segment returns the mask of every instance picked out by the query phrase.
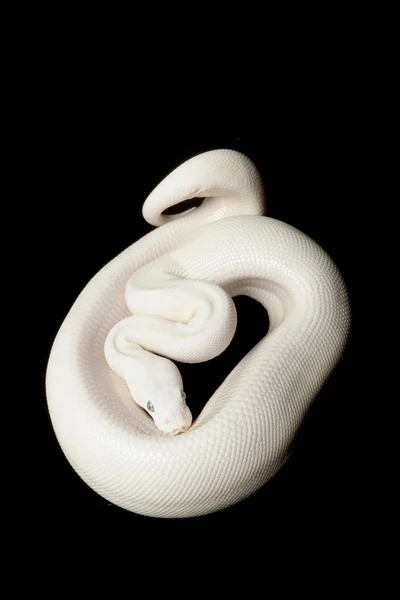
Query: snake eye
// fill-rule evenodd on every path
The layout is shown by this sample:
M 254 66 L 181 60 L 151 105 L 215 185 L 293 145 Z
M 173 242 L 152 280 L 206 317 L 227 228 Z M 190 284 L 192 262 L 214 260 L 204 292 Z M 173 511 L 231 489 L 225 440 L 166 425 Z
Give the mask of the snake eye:
M 181 396 L 184 401 L 186 398 L 186 394 L 182 389 L 181 392 Z
M 147 404 L 147 410 L 151 412 L 155 412 L 155 409 L 152 403 L 149 401 Z

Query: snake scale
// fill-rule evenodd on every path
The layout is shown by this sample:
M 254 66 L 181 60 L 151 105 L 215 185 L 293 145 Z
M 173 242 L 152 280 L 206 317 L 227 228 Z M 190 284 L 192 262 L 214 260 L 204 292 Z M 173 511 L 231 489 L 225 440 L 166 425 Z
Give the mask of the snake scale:
M 153 191 L 143 205 L 143 216 L 156 228 L 121 253 L 97 273 L 80 294 L 60 328 L 50 353 L 46 381 L 48 406 L 55 433 L 70 464 L 91 488 L 117 506 L 151 517 L 193 517 L 217 511 L 243 500 L 265 484 L 287 460 L 293 440 L 308 408 L 338 362 L 345 347 L 350 324 L 350 308 L 344 280 L 330 257 L 308 236 L 286 223 L 264 216 L 264 186 L 260 175 L 252 161 L 234 150 L 213 150 L 191 158 L 168 175 Z M 232 297 L 245 294 L 261 303 L 268 312 L 270 324 L 268 333 L 236 366 L 206 404 L 193 424 L 178 369 L 171 360 L 201 362 L 219 355 L 227 346 L 235 333 L 236 313 Z M 188 198 L 205 198 L 201 205 L 176 215 L 163 214 L 165 210 Z

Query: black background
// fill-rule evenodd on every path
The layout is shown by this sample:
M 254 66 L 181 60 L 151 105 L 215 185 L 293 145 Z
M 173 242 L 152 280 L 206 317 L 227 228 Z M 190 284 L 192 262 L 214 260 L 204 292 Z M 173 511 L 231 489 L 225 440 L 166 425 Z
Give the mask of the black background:
M 36 215 L 41 221 L 37 242 L 42 267 L 35 280 L 40 308 L 40 350 L 35 358 L 39 358 L 40 386 L 34 409 L 38 424 L 27 467 L 37 492 L 35 514 L 41 528 L 85 528 L 101 524 L 102 530 L 151 532 L 164 536 L 182 535 L 205 527 L 266 532 L 282 528 L 334 534 L 349 526 L 357 509 L 354 498 L 357 476 L 357 454 L 354 441 L 354 417 L 359 407 L 353 384 L 356 352 L 353 348 L 358 319 L 353 309 L 353 328 L 349 343 L 341 363 L 313 404 L 298 434 L 292 457 L 280 473 L 259 492 L 244 502 L 219 513 L 189 520 L 165 520 L 151 519 L 127 512 L 110 504 L 90 489 L 71 468 L 62 453 L 51 427 L 45 402 L 44 381 L 46 365 L 52 342 L 72 303 L 91 277 L 106 263 L 152 228 L 142 218 L 141 207 L 146 196 L 160 180 L 183 161 L 198 153 L 215 148 L 230 148 L 243 152 L 253 160 L 263 175 L 267 193 L 267 215 L 287 222 L 311 236 L 330 254 L 343 273 L 353 304 L 355 260 L 352 216 L 357 210 L 357 199 L 348 178 L 352 160 L 350 116 L 345 110 L 333 110 L 332 100 L 321 106 L 302 104 L 294 112 L 290 105 L 271 110 L 251 123 L 236 125 L 234 114 L 228 127 L 203 127 L 193 113 L 190 117 L 163 115 L 163 125 L 152 123 L 153 109 L 131 115 L 131 107 L 107 96 L 100 101 L 91 94 L 78 94 L 75 86 L 71 97 L 56 95 L 44 122 L 38 170 L 35 175 L 44 202 Z M 203 365 L 183 366 L 182 371 L 189 404 L 197 415 L 211 393 L 240 359 L 267 330 L 268 322 L 264 311 L 252 300 L 240 297 L 236 302 L 239 320 L 238 330 L 230 349 L 221 357 Z

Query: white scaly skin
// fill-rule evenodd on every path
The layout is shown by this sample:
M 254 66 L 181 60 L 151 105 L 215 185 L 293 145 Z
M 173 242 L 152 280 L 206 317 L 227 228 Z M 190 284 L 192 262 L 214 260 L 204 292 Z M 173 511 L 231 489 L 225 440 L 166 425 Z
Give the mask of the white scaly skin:
M 129 510 L 155 517 L 190 517 L 217 511 L 249 496 L 271 478 L 288 458 L 291 444 L 307 409 L 339 360 L 346 342 L 351 316 L 344 282 L 333 262 L 313 240 L 287 224 L 262 216 L 264 201 L 262 180 L 251 160 L 232 150 L 217 150 L 192 158 L 169 175 L 150 195 L 143 206 L 144 217 L 154 225 L 162 225 L 120 254 L 91 280 L 72 307 L 54 342 L 47 371 L 47 395 L 50 414 L 57 437 L 70 463 L 89 486 L 110 501 Z M 191 416 L 182 396 L 183 382 L 174 363 L 151 352 L 194 363 L 217 356 L 229 343 L 235 330 L 236 314 L 231 298 L 242 293 L 256 299 L 269 311 L 270 328 L 266 337 L 235 367 L 190 427 Z M 207 197 L 200 207 L 170 218 L 160 214 L 171 205 L 193 197 Z M 154 407 L 153 420 L 142 410 L 150 400 Z

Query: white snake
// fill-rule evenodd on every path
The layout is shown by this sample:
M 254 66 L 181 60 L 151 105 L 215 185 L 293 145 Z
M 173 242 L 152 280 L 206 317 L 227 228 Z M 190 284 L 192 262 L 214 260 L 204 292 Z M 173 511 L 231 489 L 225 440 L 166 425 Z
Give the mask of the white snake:
M 72 466 L 89 486 L 113 503 L 131 511 L 154 517 L 191 517 L 217 511 L 246 498 L 271 478 L 288 458 L 292 442 L 305 413 L 342 354 L 348 334 L 350 314 L 345 285 L 334 263 L 311 238 L 283 222 L 262 216 L 264 205 L 263 185 L 257 169 L 248 158 L 230 149 L 203 153 L 185 162 L 156 187 L 143 205 L 144 218 L 153 225 L 162 225 L 119 254 L 90 281 L 74 304 L 61 327 L 52 348 L 47 371 L 47 399 L 51 418 L 59 443 Z M 244 294 L 258 300 L 268 311 L 270 323 L 268 334 L 247 354 L 215 392 L 193 424 L 182 391 L 182 380 L 175 364 L 159 355 L 188 362 L 204 361 L 221 353 L 233 337 L 237 317 L 231 297 Z M 178 215 L 168 216 L 161 214 L 168 207 L 192 197 L 206 197 L 201 206 Z M 149 411 L 154 420 L 138 404 Z

